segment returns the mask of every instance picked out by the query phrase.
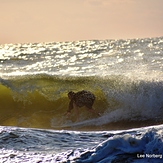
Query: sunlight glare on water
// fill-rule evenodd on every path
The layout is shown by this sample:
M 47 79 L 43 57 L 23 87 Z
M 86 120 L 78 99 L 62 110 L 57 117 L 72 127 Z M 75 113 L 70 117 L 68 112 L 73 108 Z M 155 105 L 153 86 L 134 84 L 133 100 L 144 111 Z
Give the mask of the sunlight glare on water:
M 87 41 L 65 42 L 58 42 L 27 44 L 8 44 L 0 46 L 0 62 L 3 63 L 0 67 L 0 71 L 3 72 L 3 76 L 17 75 L 28 74 L 38 74 L 43 73 L 51 75 L 92 76 L 105 76 L 115 74 L 119 75 L 144 76 L 149 77 L 148 73 L 153 74 L 158 73 L 162 76 L 161 72 L 162 70 L 163 59 L 159 59 L 162 54 L 163 44 L 162 37 L 158 37 L 160 38 L 156 38 L 121 40 L 97 40 Z

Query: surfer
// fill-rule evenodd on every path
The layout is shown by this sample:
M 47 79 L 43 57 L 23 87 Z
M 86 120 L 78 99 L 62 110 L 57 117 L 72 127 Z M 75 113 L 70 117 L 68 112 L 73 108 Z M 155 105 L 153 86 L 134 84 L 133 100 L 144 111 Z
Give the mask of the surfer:
M 70 114 L 73 109 L 74 109 L 77 115 L 78 118 L 78 108 L 81 107 L 85 106 L 88 110 L 89 111 L 94 113 L 98 115 L 99 117 L 99 113 L 96 113 L 92 106 L 93 106 L 95 99 L 95 98 L 94 94 L 89 91 L 84 90 L 80 91 L 76 93 L 75 93 L 72 91 L 69 92 L 68 95 L 69 100 L 70 98 L 69 107 L 67 111 L 66 115 Z

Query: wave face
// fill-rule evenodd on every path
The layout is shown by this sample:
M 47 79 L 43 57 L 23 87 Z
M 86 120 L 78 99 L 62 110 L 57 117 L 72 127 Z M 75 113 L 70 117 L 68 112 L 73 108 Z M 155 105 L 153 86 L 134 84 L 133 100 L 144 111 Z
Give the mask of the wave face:
M 82 128 L 87 129 L 87 127 L 93 129 L 102 127 L 107 129 L 113 125 L 121 127 L 131 127 L 139 125 L 143 123 L 146 125 L 152 123 L 159 123 L 163 121 L 163 82 L 161 81 L 152 81 L 132 80 L 124 76 L 90 77 L 63 77 L 44 75 L 35 75 L 31 76 L 23 76 L 7 79 L 1 79 L 0 91 L 1 105 L 0 123 L 3 125 L 19 126 L 26 127 L 51 128 Z M 100 118 L 95 115 L 89 113 L 84 107 L 79 110 L 80 113 L 79 122 L 75 122 L 75 113 L 73 112 L 69 117 L 65 117 L 64 114 L 68 108 L 69 101 L 67 95 L 68 92 L 72 90 L 76 92 L 83 89 L 88 90 L 95 94 L 96 98 L 94 105 L 95 110 L 101 114 Z M 119 125 L 123 122 L 124 126 Z

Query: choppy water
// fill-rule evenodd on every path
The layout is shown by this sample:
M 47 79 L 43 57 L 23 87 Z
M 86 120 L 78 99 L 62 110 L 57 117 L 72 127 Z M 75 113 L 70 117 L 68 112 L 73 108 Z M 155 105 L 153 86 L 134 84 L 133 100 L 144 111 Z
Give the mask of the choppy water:
M 88 142 L 88 154 L 84 159 L 89 156 L 91 160 L 93 153 L 98 155 L 100 143 L 104 141 L 103 132 L 110 130 L 117 130 L 162 124 L 163 118 L 163 36 L 156 38 L 135 39 L 123 40 L 101 40 L 66 42 L 60 42 L 25 44 L 12 44 L 0 45 L 0 126 L 13 126 L 31 128 L 39 128 L 44 130 L 23 129 L 8 127 L 7 129 L 2 127 L 0 136 L 4 138 L 1 147 L 3 158 L 9 159 L 10 156 L 6 157 L 5 151 L 11 150 L 11 153 L 18 151 L 22 154 L 30 148 L 30 152 L 38 152 L 37 157 L 39 157 L 39 152 L 45 156 L 52 155 L 59 157 L 56 153 L 64 152 L 66 156 L 61 158 L 69 160 L 71 159 L 67 156 L 70 150 L 78 149 L 79 145 L 82 149 L 76 151 L 79 158 L 85 151 Z M 94 108 L 102 115 L 99 117 L 89 113 L 83 108 L 79 109 L 80 114 L 79 121 L 76 123 L 74 113 L 69 117 L 64 116 L 68 106 L 69 101 L 67 97 L 68 91 L 78 91 L 83 89 L 88 90 L 94 93 L 96 97 Z M 154 137 L 159 134 L 161 144 L 163 138 L 160 134 L 162 128 L 158 127 L 157 131 L 146 130 L 140 139 L 144 142 L 144 135 L 153 134 L 153 140 L 150 139 L 148 143 L 151 141 L 158 141 Z M 24 142 L 24 146 L 13 147 L 12 142 L 22 142 L 23 136 L 30 138 L 29 142 Z M 114 140 L 116 138 L 120 143 L 118 146 L 122 147 L 123 142 L 126 137 L 121 136 L 109 136 Z M 131 133 L 126 130 L 125 133 L 131 137 L 135 134 L 137 135 L 141 129 L 138 129 L 136 133 Z M 59 140 L 58 146 L 52 143 L 47 143 L 44 139 L 49 139 L 49 142 Z M 85 134 L 82 130 L 87 130 L 84 140 L 77 134 Z M 105 163 L 104 158 L 111 161 L 109 154 L 100 159 Z M 46 135 L 43 139 L 48 145 L 40 143 L 43 135 Z M 79 139 L 70 140 L 68 134 L 71 137 L 79 136 Z M 57 129 L 58 132 L 50 131 L 46 129 Z M 34 143 L 36 147 L 30 147 L 29 143 Z M 95 142 L 90 141 L 92 135 L 94 136 Z M 128 153 L 124 159 L 132 155 L 132 153 Z M 76 160 L 73 152 L 72 160 Z M 39 141 L 32 142 L 36 137 Z M 148 148 L 141 146 L 142 150 Z M 74 130 L 74 134 L 68 130 Z M 133 151 L 134 159 L 137 159 Z M 100 132 L 91 133 L 95 130 Z M 16 134 L 20 130 L 21 134 Z M 105 138 L 106 142 L 111 142 Z M 118 153 L 113 154 L 116 157 Z M 13 153 L 12 157 L 16 159 Z M 67 144 L 64 145 L 65 139 Z M 107 146 L 104 142 L 102 145 Z M 90 149 L 94 146 L 94 150 Z M 60 146 L 61 150 L 57 150 Z M 138 136 L 135 141 L 137 142 Z
M 162 54 L 163 42 L 162 37 L 158 38 L 137 39 L 127 40 L 107 40 L 101 41 L 97 40 L 87 41 L 70 42 L 46 43 L 24 44 L 11 44 L 1 45 L 0 54 L 1 54 L 0 59 L 2 64 L 0 70 L 2 76 L 21 75 L 41 74 L 43 73 L 51 75 L 57 75 L 62 76 L 66 75 L 70 76 L 94 76 L 123 75 L 131 77 L 131 75 L 144 78 L 149 76 L 149 72 L 156 77 L 158 74 L 162 76 L 162 65 L 163 59 Z

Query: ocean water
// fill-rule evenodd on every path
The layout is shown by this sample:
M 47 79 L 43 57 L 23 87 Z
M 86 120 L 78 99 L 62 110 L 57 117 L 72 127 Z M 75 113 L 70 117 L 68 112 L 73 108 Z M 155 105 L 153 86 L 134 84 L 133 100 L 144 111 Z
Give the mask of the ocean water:
M 163 139 L 162 135 L 163 109 L 163 37 L 148 38 L 121 40 L 92 40 L 69 42 L 53 42 L 39 43 L 17 44 L 8 44 L 0 45 L 0 130 L 0 162 L 82 162 L 86 163 L 97 162 L 101 163 L 130 162 L 163 162 Z M 96 97 L 94 105 L 95 110 L 100 113 L 99 117 L 89 112 L 83 107 L 79 109 L 79 118 L 77 121 L 74 112 L 69 116 L 64 115 L 68 108 L 69 100 L 66 94 L 70 91 L 76 92 L 82 90 L 90 90 Z

